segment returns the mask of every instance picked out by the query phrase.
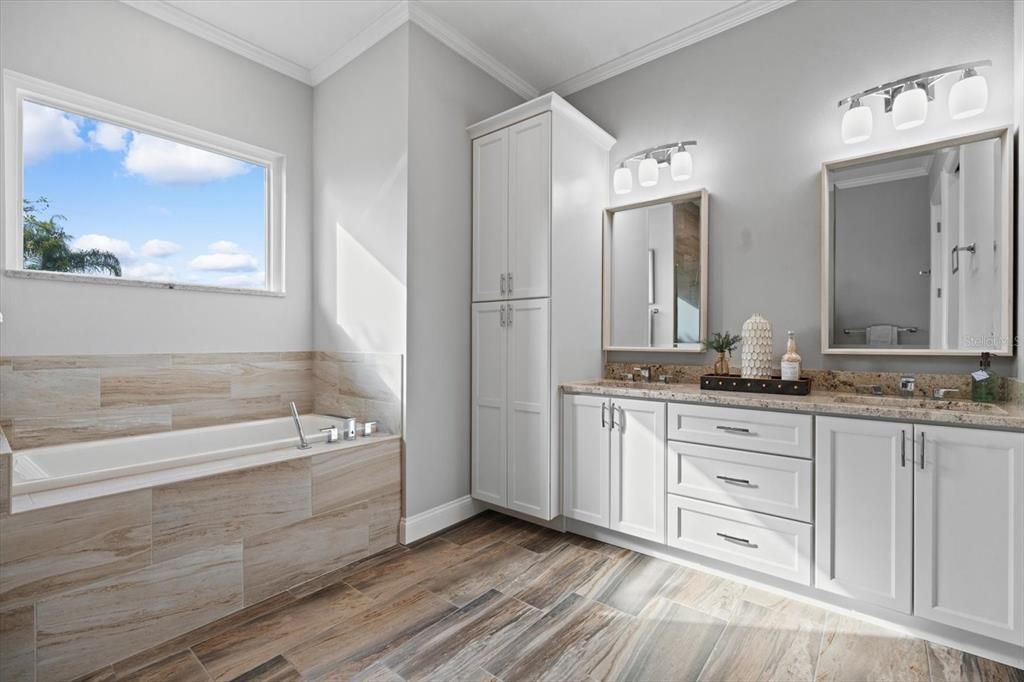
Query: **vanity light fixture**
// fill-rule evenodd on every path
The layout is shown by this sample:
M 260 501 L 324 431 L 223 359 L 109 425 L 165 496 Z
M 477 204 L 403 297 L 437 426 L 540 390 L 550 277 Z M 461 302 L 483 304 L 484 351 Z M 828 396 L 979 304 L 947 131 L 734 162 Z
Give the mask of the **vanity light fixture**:
M 844 143 L 851 144 L 867 140 L 871 136 L 873 125 L 871 109 L 860 101 L 870 96 L 883 97 L 885 113 L 892 113 L 893 127 L 898 130 L 907 130 L 923 124 L 928 114 L 928 102 L 934 100 L 934 84 L 946 76 L 959 74 L 960 78 L 950 90 L 948 106 L 951 118 L 955 120 L 967 118 L 982 113 L 987 106 L 988 90 L 986 80 L 977 73 L 977 68 L 991 66 L 991 60 L 979 60 L 924 72 L 879 85 L 841 99 L 838 104 L 840 108 L 850 105 L 843 117 L 841 133 Z
M 629 164 L 638 161 L 637 174 L 638 184 L 643 187 L 651 187 L 658 184 L 660 177 L 660 166 L 668 166 L 673 180 L 682 181 L 689 179 L 693 173 L 693 159 L 686 147 L 697 145 L 696 141 L 690 140 L 661 145 L 640 151 L 627 157 L 620 162 L 613 175 L 613 189 L 616 194 L 627 194 L 633 190 L 633 178 Z

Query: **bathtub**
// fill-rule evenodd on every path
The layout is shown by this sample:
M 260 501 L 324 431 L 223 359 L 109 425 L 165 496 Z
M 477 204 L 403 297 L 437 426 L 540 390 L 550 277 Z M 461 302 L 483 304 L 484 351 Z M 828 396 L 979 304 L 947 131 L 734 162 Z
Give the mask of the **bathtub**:
M 339 445 L 318 442 L 305 451 L 297 449 L 299 440 L 291 417 L 269 419 L 21 450 L 14 453 L 12 479 L 12 512 L 130 490 L 313 454 Z M 308 441 L 319 435 L 319 429 L 338 423 L 337 418 L 309 413 L 300 418 Z

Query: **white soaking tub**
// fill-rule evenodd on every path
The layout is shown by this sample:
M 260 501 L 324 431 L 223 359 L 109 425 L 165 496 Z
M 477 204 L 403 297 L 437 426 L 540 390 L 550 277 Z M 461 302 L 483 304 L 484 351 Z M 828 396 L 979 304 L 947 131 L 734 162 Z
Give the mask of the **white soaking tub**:
M 14 512 L 224 472 L 231 470 L 315 454 L 320 451 L 339 448 L 341 442 L 326 444 L 319 441 L 321 428 L 340 423 L 337 418 L 314 414 L 300 416 L 307 440 L 318 439 L 311 449 L 298 450 L 299 439 L 292 418 L 286 417 L 35 448 L 15 451 L 13 459 L 12 506 Z

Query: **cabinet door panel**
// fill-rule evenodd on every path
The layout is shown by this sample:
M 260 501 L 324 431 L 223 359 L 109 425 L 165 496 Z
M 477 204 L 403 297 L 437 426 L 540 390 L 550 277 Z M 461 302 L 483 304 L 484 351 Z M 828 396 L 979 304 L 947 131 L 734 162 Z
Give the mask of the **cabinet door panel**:
M 816 571 L 815 584 L 817 588 L 909 613 L 911 608 L 912 510 L 913 484 L 912 425 L 904 424 L 818 416 L 816 423 Z
M 657 542 L 665 543 L 666 459 L 665 429 L 666 425 L 666 403 L 613 399 L 611 411 L 614 417 L 614 426 L 611 433 L 610 527 L 614 530 Z
M 550 295 L 551 163 L 551 113 L 544 113 L 511 126 L 508 130 L 509 177 L 508 220 L 508 269 L 512 279 L 509 295 L 513 298 L 546 297 Z
M 472 497 L 504 507 L 508 502 L 507 485 L 507 332 L 501 321 L 504 303 L 481 303 L 472 306 L 472 486 Z
M 918 426 L 915 457 L 914 604 L 915 615 L 1009 642 L 1024 642 L 1024 467 L 1024 438 L 1023 434 L 952 427 Z
M 550 500 L 550 492 L 552 469 L 550 439 L 551 394 L 549 336 L 550 320 L 549 299 L 508 302 L 505 307 L 508 312 L 509 454 L 509 508 L 545 519 L 553 518 Z
M 564 516 L 604 527 L 609 527 L 609 459 L 610 439 L 608 427 L 608 400 L 602 397 L 578 395 L 564 395 L 562 416 L 563 434 Z
M 473 301 L 495 300 L 503 297 L 502 284 L 507 273 L 508 245 L 508 129 L 503 129 L 473 141 L 473 195 L 472 200 L 473 278 L 472 291 Z

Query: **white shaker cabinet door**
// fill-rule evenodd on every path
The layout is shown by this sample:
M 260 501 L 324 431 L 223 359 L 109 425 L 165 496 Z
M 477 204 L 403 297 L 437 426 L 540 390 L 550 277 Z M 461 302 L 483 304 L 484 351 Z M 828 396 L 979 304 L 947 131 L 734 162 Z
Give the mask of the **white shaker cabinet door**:
M 915 460 L 914 613 L 918 616 L 1018 645 L 1024 640 L 1024 490 L 1024 434 L 954 427 L 916 426 Z
M 611 410 L 611 423 L 610 524 L 611 529 L 656 542 L 664 543 L 666 539 L 665 526 L 666 480 L 666 404 L 658 402 L 612 399 Z
M 488 301 L 505 297 L 507 289 L 508 237 L 508 129 L 502 129 L 473 141 L 472 249 L 473 253 L 472 276 L 472 301 Z
M 505 326 L 505 303 L 476 303 L 472 307 L 472 413 L 471 418 L 472 440 L 471 454 L 472 462 L 472 497 L 505 507 L 508 499 L 507 472 L 507 425 L 508 419 L 507 380 L 507 349 L 508 339 Z
M 815 454 L 817 499 L 815 531 L 816 567 L 815 586 L 820 589 L 890 608 L 907 614 L 911 612 L 912 586 L 913 425 L 856 419 L 817 417 L 816 422 L 816 445 Z
M 552 519 L 558 512 L 551 509 L 551 477 L 552 473 L 550 420 L 551 416 L 550 337 L 550 305 L 548 299 L 509 301 L 506 305 L 508 339 L 509 479 L 509 508 L 543 519 Z
M 508 295 L 512 298 L 550 297 L 551 191 L 551 113 L 544 113 L 515 124 L 508 129 L 509 183 L 508 214 Z
M 564 516 L 607 528 L 609 524 L 609 507 L 610 441 L 608 425 L 609 413 L 609 399 L 597 396 L 579 395 L 564 395 L 562 416 L 563 438 Z

